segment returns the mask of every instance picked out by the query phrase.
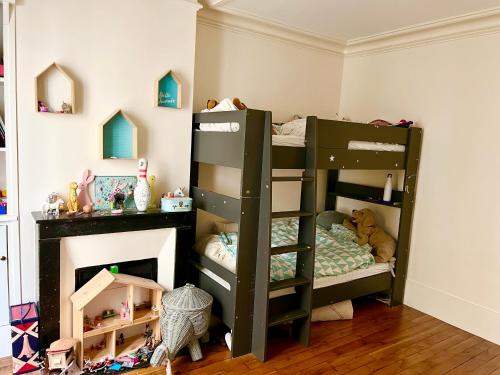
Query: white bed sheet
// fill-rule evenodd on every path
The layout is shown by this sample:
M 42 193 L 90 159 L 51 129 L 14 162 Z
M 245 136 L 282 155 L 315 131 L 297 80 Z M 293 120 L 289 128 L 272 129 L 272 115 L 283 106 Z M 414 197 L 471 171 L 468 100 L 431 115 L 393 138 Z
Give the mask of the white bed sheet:
M 300 147 L 305 147 L 305 143 L 304 138 L 303 136 L 285 135 L 272 135 L 272 144 L 276 146 Z
M 349 141 L 348 146 L 348 150 L 361 150 L 378 151 L 401 152 L 405 152 L 405 145 L 385 143 L 376 142 L 354 141 Z
M 358 269 L 341 275 L 316 278 L 314 280 L 313 288 L 318 289 L 338 284 L 344 283 L 358 279 L 375 275 L 382 273 L 388 272 L 392 272 L 394 263 L 394 259 L 389 262 L 383 263 L 376 263 L 371 265 L 367 268 L 363 269 Z M 290 294 L 295 292 L 295 289 L 293 287 L 276 291 L 270 292 L 270 298 L 274 298 L 285 295 Z

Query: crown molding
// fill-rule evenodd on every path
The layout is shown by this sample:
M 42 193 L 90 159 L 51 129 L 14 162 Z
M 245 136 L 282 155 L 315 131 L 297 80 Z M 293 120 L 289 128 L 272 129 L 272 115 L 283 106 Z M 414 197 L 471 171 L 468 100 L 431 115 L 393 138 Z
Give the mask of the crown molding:
M 412 48 L 442 42 L 492 34 L 500 32 L 500 7 L 448 18 L 412 26 L 366 37 L 349 40 L 344 54 L 349 57 L 380 53 L 384 53 L 399 49 Z
M 331 38 L 288 26 L 274 21 L 222 6 L 216 10 L 205 8 L 198 13 L 198 24 L 235 32 L 251 34 L 256 36 L 283 41 L 304 47 L 311 48 L 350 57 L 384 53 L 400 49 L 412 48 L 442 42 L 498 33 L 500 32 L 500 7 L 475 12 L 416 25 L 370 36 L 343 41 Z M 218 4 L 228 0 L 211 0 Z
M 250 15 L 226 9 L 221 11 L 205 8 L 198 12 L 198 24 L 207 26 L 227 30 L 234 32 L 251 34 L 262 38 L 277 40 L 298 45 L 302 47 L 310 48 L 340 55 L 344 55 L 345 43 L 301 30 L 296 29 L 271 21 Z

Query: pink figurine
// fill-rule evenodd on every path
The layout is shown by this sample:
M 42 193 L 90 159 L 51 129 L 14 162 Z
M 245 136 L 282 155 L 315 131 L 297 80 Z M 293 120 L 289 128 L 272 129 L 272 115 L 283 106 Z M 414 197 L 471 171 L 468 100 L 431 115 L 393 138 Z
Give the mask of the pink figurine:
M 49 112 L 49 108 L 48 108 L 47 104 L 46 104 L 42 101 L 38 101 L 38 108 L 39 112 Z
M 82 180 L 78 185 L 79 190 L 78 197 L 77 199 L 80 207 L 83 207 L 87 206 L 92 207 L 93 203 L 90 197 L 88 190 L 88 185 L 93 182 L 95 176 L 91 174 L 90 170 L 86 169 L 83 173 Z
M 120 318 L 123 320 L 129 320 L 130 318 L 130 308 L 128 304 L 128 301 L 124 302 L 122 302 L 122 306 L 120 312 Z

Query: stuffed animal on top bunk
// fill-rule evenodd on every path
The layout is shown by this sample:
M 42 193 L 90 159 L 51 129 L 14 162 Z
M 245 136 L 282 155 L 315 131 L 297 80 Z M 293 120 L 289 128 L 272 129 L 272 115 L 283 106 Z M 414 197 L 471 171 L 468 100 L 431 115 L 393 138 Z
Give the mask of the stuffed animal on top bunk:
M 234 98 L 232 99 L 232 103 L 238 110 L 242 110 L 247 109 L 247 106 L 243 103 L 241 102 L 239 98 Z M 207 109 L 211 110 L 219 104 L 219 101 L 215 99 L 209 99 L 207 102 Z
M 382 229 L 376 226 L 375 217 L 374 213 L 370 209 L 364 208 L 364 209 L 352 211 L 352 217 L 344 219 L 343 225 L 347 228 L 355 232 L 357 236 L 356 242 L 361 246 L 367 243 L 373 247 L 376 263 L 382 263 L 387 262 L 394 256 L 396 248 L 396 241 Z

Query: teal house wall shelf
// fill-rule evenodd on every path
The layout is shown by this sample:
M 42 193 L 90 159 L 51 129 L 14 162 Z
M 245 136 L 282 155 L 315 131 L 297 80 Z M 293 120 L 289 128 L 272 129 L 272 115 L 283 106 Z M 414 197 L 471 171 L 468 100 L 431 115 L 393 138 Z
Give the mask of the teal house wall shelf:
M 177 76 L 170 70 L 165 73 L 156 81 L 155 90 L 155 105 L 159 107 L 174 108 L 181 108 L 181 98 L 182 86 L 181 82 Z
M 129 117 L 121 110 L 117 110 L 100 125 L 101 153 L 101 159 L 137 159 L 137 127 Z

